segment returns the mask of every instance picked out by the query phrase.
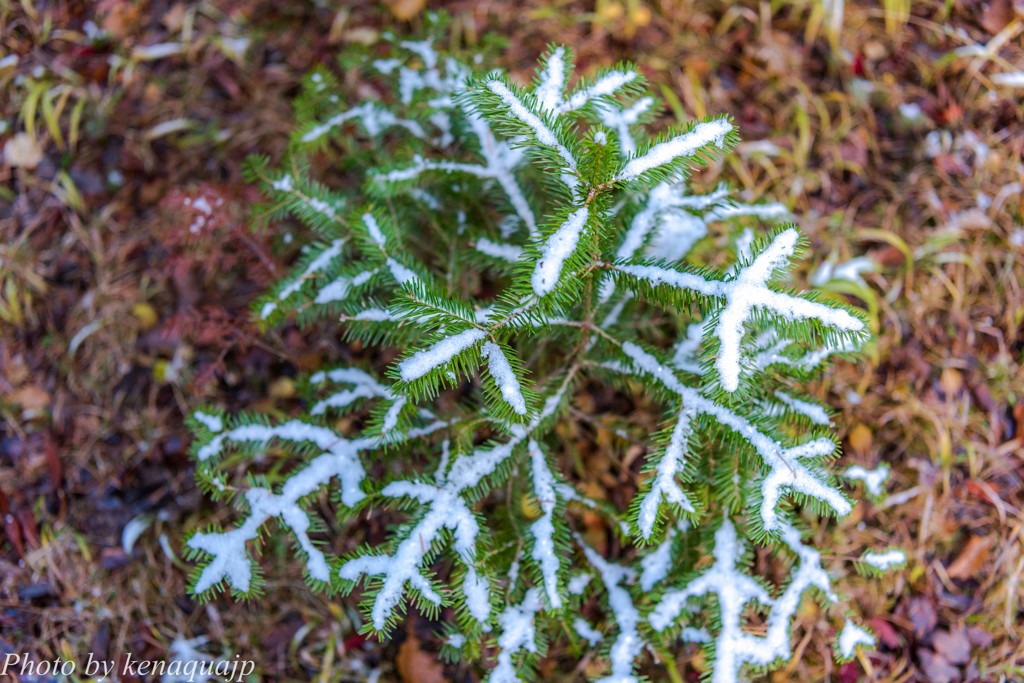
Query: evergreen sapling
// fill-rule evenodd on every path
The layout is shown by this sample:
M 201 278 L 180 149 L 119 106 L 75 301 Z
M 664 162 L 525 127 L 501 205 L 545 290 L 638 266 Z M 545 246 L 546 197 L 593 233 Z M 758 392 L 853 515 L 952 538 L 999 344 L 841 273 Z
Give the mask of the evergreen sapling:
M 662 658 L 689 642 L 706 649 L 712 682 L 731 683 L 791 657 L 795 614 L 808 591 L 825 604 L 836 629 L 836 657 L 845 660 L 874 639 L 849 616 L 818 551 L 804 542 L 802 528 L 819 516 L 849 514 L 852 503 L 828 465 L 838 454 L 829 412 L 806 394 L 807 381 L 834 357 L 854 354 L 869 336 L 864 317 L 838 300 L 795 291 L 786 279 L 803 245 L 784 205 L 737 203 L 726 186 L 698 195 L 686 187 L 690 172 L 725 155 L 738 139 L 733 119 L 719 115 L 648 138 L 646 128 L 659 112 L 637 69 L 623 64 L 574 82 L 570 50 L 551 47 L 528 88 L 477 66 L 482 59 L 440 55 L 431 41 L 390 39 L 389 57 L 364 60 L 366 71 L 394 88 L 392 97 L 345 107 L 331 72 L 319 69 L 305 80 L 291 152 L 279 169 L 258 157 L 247 168 L 266 196 L 270 220 L 289 213 L 316 232 L 294 270 L 252 310 L 262 324 L 340 320 L 340 335 L 367 348 L 401 352 L 381 375 L 369 363 L 320 369 L 304 381 L 310 397 L 305 415 L 284 421 L 205 409 L 192 414 L 198 480 L 212 497 L 233 503 L 240 522 L 195 533 L 186 545 L 199 564 L 191 589 L 201 597 L 223 589 L 247 596 L 259 590 L 256 556 L 272 520 L 294 540 L 312 588 L 361 596 L 364 632 L 386 638 L 411 606 L 444 623 L 445 653 L 464 660 L 484 659 L 490 682 L 527 680 L 553 639 L 601 652 L 609 682 L 641 681 L 649 651 Z M 575 403 L 598 383 L 610 384 L 625 396 L 649 397 L 665 408 L 664 430 L 650 439 L 627 425 L 616 438 L 647 439 L 645 470 L 625 491 L 634 497 L 626 510 L 582 494 L 579 469 L 568 468 L 556 428 L 580 419 Z M 324 522 L 310 510 L 328 489 L 342 525 L 367 511 L 398 510 L 400 520 L 383 543 L 332 556 Z M 331 189 L 310 177 L 310 154 L 341 144 L 345 170 L 365 174 L 364 191 Z M 227 454 L 260 455 L 273 444 L 296 453 L 296 464 L 282 479 L 251 474 L 245 484 L 230 484 L 241 462 Z M 755 547 L 771 547 L 789 574 L 781 587 L 749 574 Z M 892 549 L 863 556 L 857 567 L 877 573 L 902 563 L 902 552 Z M 609 541 L 600 553 L 579 521 L 582 510 L 603 518 Z M 853 467 L 846 475 L 881 496 L 887 471 Z M 728 248 L 733 257 L 713 268 L 701 244 Z M 342 431 L 338 417 L 350 413 L 370 415 L 362 429 Z M 593 624 L 580 616 L 583 602 L 599 602 L 605 616 Z M 747 628 L 752 609 L 765 619 L 760 636 Z M 763 228 L 734 231 L 737 220 Z

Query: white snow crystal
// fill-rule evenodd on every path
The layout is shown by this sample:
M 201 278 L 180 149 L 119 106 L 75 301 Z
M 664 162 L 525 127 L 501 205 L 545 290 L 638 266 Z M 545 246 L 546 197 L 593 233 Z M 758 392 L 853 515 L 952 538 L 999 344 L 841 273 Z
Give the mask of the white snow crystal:
M 222 418 L 219 416 L 206 413 L 202 411 L 195 411 L 193 414 L 194 419 L 199 422 L 214 434 L 222 431 L 224 427 Z
M 855 648 L 859 645 L 863 645 L 872 648 L 875 644 L 874 636 L 866 630 L 858 626 L 851 621 L 847 621 L 844 626 L 839 637 L 838 648 L 841 655 L 844 659 L 851 659 L 855 654 Z
M 519 260 L 522 253 L 522 248 L 516 245 L 499 243 L 494 242 L 486 238 L 479 238 L 476 243 L 476 247 L 478 251 L 489 256 L 513 263 Z
M 573 621 L 573 626 L 579 636 L 588 643 L 592 648 L 603 640 L 603 635 L 596 629 L 583 619 L 578 617 Z
M 587 207 L 583 206 L 570 214 L 555 233 L 550 236 L 543 248 L 532 277 L 532 283 L 534 291 L 538 296 L 543 296 L 554 290 L 565 262 L 576 249 L 581 234 L 590 215 Z
M 435 368 L 448 362 L 461 352 L 469 348 L 481 340 L 486 336 L 483 330 L 473 328 L 441 340 L 425 350 L 415 353 L 398 364 L 400 375 L 403 381 L 410 382 L 422 377 Z
M 678 158 L 692 156 L 705 146 L 712 143 L 720 147 L 724 147 L 726 135 L 734 129 L 732 125 L 725 117 L 695 125 L 692 130 L 673 139 L 653 146 L 647 153 L 628 162 L 617 175 L 617 179 L 623 181 L 635 180 L 644 173 L 670 163 Z
M 880 571 L 885 571 L 889 569 L 903 565 L 906 561 L 906 555 L 902 550 L 892 549 L 882 553 L 868 551 L 861 557 L 860 561 Z
M 862 481 L 869 494 L 874 497 L 881 497 L 884 493 L 884 483 L 888 479 L 890 472 L 888 465 L 882 464 L 874 470 L 869 470 L 859 465 L 852 466 L 845 471 L 845 477 L 849 479 Z

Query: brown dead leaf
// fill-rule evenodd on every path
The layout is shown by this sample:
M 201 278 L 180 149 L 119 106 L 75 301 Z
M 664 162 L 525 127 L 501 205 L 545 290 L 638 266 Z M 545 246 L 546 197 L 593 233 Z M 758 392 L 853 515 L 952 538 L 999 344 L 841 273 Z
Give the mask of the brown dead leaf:
M 990 0 L 985 6 L 979 17 L 979 23 L 985 30 L 994 35 L 1003 30 L 1010 22 L 1014 16 L 1014 10 L 1010 0 Z
M 408 636 L 400 647 L 396 660 L 396 666 L 403 683 L 446 683 L 443 671 L 443 667 L 434 655 L 421 649 L 421 644 L 414 631 L 410 629 Z
M 142 20 L 142 6 L 138 3 L 121 0 L 101 0 L 97 6 L 97 13 L 102 16 L 101 27 L 118 39 L 123 40 L 130 37 L 136 31 Z
M 976 578 L 986 559 L 993 540 L 990 536 L 972 536 L 958 556 L 947 568 L 947 573 L 951 578 L 961 580 Z
M 47 391 L 33 385 L 26 385 L 12 392 L 6 396 L 6 402 L 18 405 L 26 412 L 36 412 L 44 409 L 50 404 L 51 398 Z
M 407 21 L 415 17 L 423 10 L 426 5 L 426 0 L 384 0 L 393 17 L 400 21 Z
M 165 12 L 161 20 L 161 24 L 172 33 L 176 33 L 182 30 L 187 14 L 187 9 L 184 3 L 177 1 L 169 10 Z
M 4 163 L 9 166 L 30 169 L 37 168 L 43 157 L 43 152 L 39 144 L 34 137 L 26 133 L 18 133 L 6 142 L 3 149 Z
M 848 438 L 849 443 L 852 449 L 858 453 L 862 454 L 868 452 L 871 447 L 873 439 L 872 430 L 867 426 L 861 423 L 853 427 L 850 432 Z
M 940 385 L 943 391 L 947 396 L 951 396 L 957 393 L 963 386 L 963 376 L 959 371 L 953 368 L 944 368 L 941 374 L 940 381 Z

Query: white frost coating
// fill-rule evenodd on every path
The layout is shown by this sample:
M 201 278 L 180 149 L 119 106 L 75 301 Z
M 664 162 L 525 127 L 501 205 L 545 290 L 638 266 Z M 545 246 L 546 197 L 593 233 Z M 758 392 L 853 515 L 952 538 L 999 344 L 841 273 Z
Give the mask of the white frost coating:
M 395 320 L 389 312 L 383 309 L 377 308 L 371 308 L 360 311 L 353 316 L 352 319 L 357 321 L 380 322 L 393 321 Z
M 888 479 L 890 472 L 889 466 L 883 463 L 873 470 L 869 470 L 859 465 L 852 466 L 845 471 L 844 476 L 849 479 L 863 481 L 865 488 L 872 497 L 879 498 L 884 494 L 884 484 Z
M 678 369 L 698 375 L 703 374 L 699 362 L 700 346 L 702 341 L 703 329 L 703 322 L 695 322 L 687 326 L 685 337 L 681 338 L 676 344 L 671 364 Z
M 684 210 L 669 210 L 661 217 L 656 231 L 645 250 L 646 255 L 658 259 L 668 261 L 681 261 L 707 233 L 707 226 L 704 220 Z
M 902 550 L 892 549 L 883 553 L 873 552 L 865 552 L 860 559 L 861 562 L 870 566 L 880 571 L 885 571 L 895 567 L 901 566 L 906 563 L 906 555 Z
M 848 620 L 845 624 L 840 634 L 838 642 L 838 650 L 843 659 L 851 659 L 855 654 L 856 647 L 859 645 L 870 647 L 875 647 L 875 638 L 871 633 Z
M 398 423 L 398 419 L 402 409 L 405 405 L 407 401 L 407 396 L 399 396 L 388 409 L 385 414 L 382 421 L 381 432 L 383 436 L 393 432 Z
M 863 322 L 844 310 L 798 297 L 773 291 L 766 285 L 776 269 L 781 268 L 794 253 L 798 238 L 797 230 L 790 228 L 779 234 L 774 240 L 752 263 L 741 269 L 734 279 L 723 281 L 706 279 L 698 275 L 651 266 L 616 266 L 617 270 L 655 285 L 668 285 L 726 299 L 726 303 L 719 315 L 719 320 L 714 332 L 721 344 L 715 364 L 724 390 L 731 392 L 738 388 L 742 365 L 740 352 L 745 323 L 755 308 L 765 309 L 789 321 L 814 319 L 829 327 L 846 332 L 861 332 L 864 328 Z
M 579 573 L 572 577 L 567 584 L 567 589 L 570 595 L 581 595 L 593 577 L 593 575 L 588 573 Z
M 597 571 L 605 586 L 610 613 L 618 628 L 619 634 L 610 648 L 609 655 L 612 670 L 609 676 L 600 679 L 595 683 L 637 683 L 638 679 L 633 672 L 634 663 L 642 652 L 645 642 L 639 633 L 638 628 L 641 620 L 639 612 L 634 604 L 626 585 L 635 581 L 635 573 L 632 569 L 609 562 L 577 537 L 577 541 L 588 561 Z
M 649 540 L 655 524 L 662 499 L 670 503 L 677 505 L 687 512 L 694 513 L 695 509 L 676 481 L 676 477 L 681 474 L 685 465 L 685 459 L 693 419 L 696 415 L 695 409 L 685 405 L 679 414 L 667 448 L 656 469 L 656 474 L 650 489 L 644 496 L 639 505 L 637 524 L 641 535 L 645 540 Z
M 418 122 L 413 120 L 400 119 L 389 111 L 368 102 L 332 116 L 303 134 L 300 140 L 304 143 L 310 143 L 318 140 L 349 121 L 355 120 L 360 122 L 368 135 L 375 137 L 389 127 L 402 127 L 417 138 L 427 138 L 426 133 Z
M 812 587 L 819 589 L 834 603 L 838 598 L 831 591 L 829 578 L 822 568 L 820 554 L 815 550 L 802 544 L 799 532 L 790 527 L 783 527 L 782 538 L 799 560 L 791 581 L 781 595 L 774 599 L 761 584 L 739 570 L 736 565 L 742 554 L 742 544 L 730 520 L 726 519 L 716 533 L 714 552 L 715 564 L 683 588 L 667 592 L 651 613 L 648 621 L 656 631 L 664 631 L 680 616 L 690 599 L 707 595 L 716 595 L 721 625 L 715 638 L 715 658 L 711 679 L 712 683 L 738 683 L 743 665 L 766 666 L 780 658 L 790 655 L 792 621 L 800 605 L 803 592 Z M 755 602 L 769 608 L 764 636 L 756 636 L 744 629 L 744 613 L 746 604 Z
M 372 61 L 372 65 L 380 74 L 389 75 L 402 65 L 401 59 L 391 58 L 389 59 L 380 59 Z
M 393 258 L 389 257 L 386 261 L 388 268 L 396 282 L 400 285 L 415 281 L 419 278 L 413 271 L 400 263 Z
M 272 182 L 271 185 L 274 190 L 287 192 L 293 189 L 293 177 L 289 174 L 285 174 L 280 178 Z
M 441 340 L 430 347 L 414 354 L 398 364 L 401 379 L 406 382 L 410 382 L 422 377 L 435 368 L 448 362 L 458 354 L 474 345 L 485 337 L 485 331 L 473 328 Z
M 525 400 L 522 393 L 520 384 L 508 360 L 500 347 L 492 342 L 487 342 L 482 346 L 481 355 L 488 363 L 488 370 L 495 382 L 503 398 L 512 408 L 517 415 L 525 415 L 527 411 Z
M 1005 87 L 1024 88 L 1024 71 L 1020 71 L 1016 72 L 1012 72 L 996 74 L 991 77 L 994 84 Z
M 461 649 L 466 642 L 466 638 L 463 634 L 457 633 L 449 634 L 446 640 L 446 644 L 451 647 L 457 649 Z
M 573 626 L 578 635 L 592 647 L 603 641 L 603 635 L 586 621 L 579 616 L 573 621 Z
M 485 238 L 479 238 L 476 243 L 476 249 L 483 254 L 512 263 L 518 261 L 522 254 L 522 248 L 516 245 L 504 243 L 497 243 Z
M 680 633 L 679 638 L 681 642 L 698 643 L 706 643 L 712 640 L 711 636 L 706 630 L 692 627 L 684 627 Z
M 523 158 L 522 150 L 512 148 L 509 143 L 496 140 L 485 120 L 473 111 L 465 111 L 466 119 L 478 141 L 481 154 L 485 161 L 484 165 L 428 160 L 416 154 L 410 166 L 374 176 L 376 182 L 399 182 L 417 178 L 422 172 L 435 171 L 450 173 L 465 173 L 482 178 L 490 178 L 497 182 L 506 194 L 516 214 L 526 225 L 531 235 L 537 232 L 536 219 L 515 177 L 513 172 Z
M 733 125 L 725 118 L 722 118 L 696 125 L 691 131 L 654 146 L 645 154 L 628 162 L 615 178 L 620 181 L 630 181 L 651 170 L 666 165 L 679 158 L 692 156 L 708 144 L 714 143 L 720 148 L 724 146 L 727 134 L 733 130 Z
M 121 536 L 122 546 L 125 554 L 130 557 L 133 551 L 134 545 L 144 532 L 152 525 L 153 519 L 153 515 L 143 514 L 133 518 L 123 527 Z
M 808 418 L 812 423 L 824 426 L 831 425 L 831 420 L 824 408 L 819 405 L 793 397 L 781 391 L 777 391 L 774 395 L 776 399 L 793 411 Z
M 600 97 L 606 97 L 613 94 L 637 78 L 637 73 L 630 71 L 612 71 L 603 76 L 590 86 L 576 92 L 565 102 L 558 107 L 558 113 L 560 114 L 576 110 L 584 106 L 593 99 Z
M 540 82 L 534 92 L 542 109 L 547 112 L 555 112 L 561 103 L 565 85 L 566 66 L 565 57 L 565 48 L 557 47 L 548 58 L 541 77 Z
M 682 205 L 685 189 L 680 185 L 664 182 L 654 187 L 647 196 L 647 201 L 643 208 L 635 215 L 625 236 L 616 253 L 616 259 L 627 259 L 633 257 L 643 246 L 649 235 L 656 226 L 660 216 L 665 211 Z
M 536 653 L 534 618 L 542 606 L 537 588 L 530 588 L 519 605 L 511 605 L 504 610 L 499 618 L 501 633 L 497 643 L 501 650 L 497 658 L 497 664 L 488 678 L 488 683 L 515 683 L 519 680 L 512 656 L 523 650 L 532 653 Z
M 463 585 L 463 590 L 467 608 L 472 617 L 478 622 L 485 625 L 484 631 L 490 630 L 486 625 L 491 609 L 489 593 L 489 584 L 486 577 L 479 575 L 474 567 L 468 566 Z
M 578 172 L 578 165 L 575 159 L 566 147 L 560 143 L 554 133 L 541 118 L 529 110 L 505 84 L 498 80 L 489 80 L 484 84 L 488 89 L 500 98 L 509 110 L 509 114 L 522 122 L 532 129 L 537 139 L 541 144 L 552 148 L 564 162 L 568 170 L 575 176 Z
M 620 152 L 623 157 L 629 157 L 636 153 L 636 143 L 631 131 L 631 126 L 636 125 L 643 114 L 650 109 L 654 102 L 652 97 L 644 97 L 628 107 L 621 110 L 608 105 L 598 106 L 598 114 L 603 124 L 616 130 L 620 146 Z
M 788 208 L 780 203 L 765 203 L 763 204 L 722 204 L 709 211 L 704 217 L 708 222 L 717 222 L 739 217 L 750 216 L 766 220 L 777 221 L 793 216 Z
M 579 239 L 589 217 L 589 209 L 585 205 L 569 215 L 556 232 L 552 234 L 544 246 L 532 276 L 532 283 L 534 291 L 538 296 L 543 296 L 549 293 L 555 288 L 565 262 L 576 249 Z
M 366 228 L 371 239 L 383 250 L 386 246 L 386 239 L 375 217 L 369 211 L 362 215 L 362 220 Z
M 709 280 L 695 274 L 662 268 L 655 266 L 641 266 L 625 265 L 616 267 L 616 270 L 632 276 L 637 279 L 646 280 L 653 286 L 667 285 L 682 289 L 689 289 L 708 296 L 725 297 L 728 291 L 726 283 L 716 280 Z
M 324 452 L 305 467 L 289 477 L 278 494 L 266 488 L 252 488 L 245 493 L 250 513 L 243 524 L 228 532 L 197 533 L 188 542 L 189 547 L 203 551 L 213 558 L 203 570 L 194 587 L 195 593 L 202 593 L 225 579 L 232 588 L 245 593 L 251 588 L 251 562 L 247 554 L 246 543 L 258 537 L 260 528 L 269 518 L 278 517 L 291 529 L 307 558 L 307 569 L 313 579 L 326 582 L 330 580 L 329 566 L 324 556 L 307 535 L 310 525 L 309 517 L 298 502 L 334 478 L 338 478 L 341 486 L 341 500 L 348 508 L 355 505 L 365 496 L 360 488 L 365 472 L 358 458 L 358 453 L 375 445 L 374 440 L 364 439 L 350 441 L 326 428 L 293 420 L 276 426 L 245 425 L 220 434 L 199 450 L 197 457 L 203 461 L 219 453 L 227 441 L 265 444 L 274 439 L 297 442 L 311 442 Z
M 365 285 L 380 270 L 374 269 L 360 273 L 353 277 L 345 276 L 340 276 L 319 290 L 313 301 L 317 304 L 325 304 L 333 302 L 345 300 L 353 287 L 359 287 Z
M 554 610 L 561 609 L 562 602 L 558 589 L 558 574 L 560 567 L 560 557 L 554 542 L 554 513 L 556 505 L 555 482 L 542 451 L 536 442 L 531 439 L 528 445 L 532 468 L 534 492 L 543 515 L 531 525 L 530 531 L 534 538 L 531 556 L 540 568 L 549 607 Z
M 752 446 L 769 470 L 761 485 L 763 500 L 760 512 L 766 530 L 776 530 L 781 526 L 776 509 L 783 492 L 790 489 L 818 499 L 828 504 L 841 517 L 851 512 L 852 506 L 840 491 L 829 485 L 803 464 L 800 460 L 825 457 L 834 451 L 835 445 L 830 439 L 824 437 L 799 445 L 787 448 L 763 432 L 743 417 L 720 405 L 681 383 L 671 370 L 642 348 L 630 341 L 622 344 L 622 351 L 630 358 L 637 370 L 647 373 L 659 380 L 665 387 L 679 395 L 685 405 L 697 413 L 709 416 L 722 426 L 732 430 Z M 608 369 L 620 371 L 624 369 L 606 363 Z
M 430 69 L 434 68 L 438 62 L 438 56 L 433 47 L 433 40 L 428 38 L 421 41 L 404 41 L 400 43 L 400 46 L 412 52 L 421 58 L 425 68 Z
M 652 552 L 644 556 L 640 561 L 641 573 L 639 584 L 643 592 L 648 592 L 668 575 L 672 566 L 672 546 L 677 533 L 676 528 L 671 528 L 667 531 L 665 540 Z
M 467 568 L 472 568 L 475 555 L 475 541 L 480 528 L 462 497 L 463 492 L 476 486 L 496 469 L 500 463 L 510 457 L 515 447 L 528 438 L 531 432 L 554 413 L 568 388 L 568 383 L 564 383 L 555 393 L 548 397 L 540 413 L 526 426 L 517 426 L 509 442 L 480 448 L 470 453 L 458 456 L 444 476 L 439 476 L 437 486 L 412 481 L 398 481 L 388 484 L 380 493 L 386 497 L 409 497 L 429 506 L 427 511 L 398 546 L 392 555 L 374 555 L 355 558 L 343 565 L 340 571 L 341 578 L 355 582 L 361 576 L 383 575 L 382 585 L 374 599 L 371 616 L 375 628 L 382 630 L 401 599 L 407 583 L 427 600 L 440 605 L 441 599 L 421 572 L 420 567 L 441 530 L 445 528 L 453 531 L 455 551 Z M 539 609 L 539 597 L 532 613 Z
M 839 280 L 853 282 L 866 287 L 866 283 L 861 275 L 865 272 L 873 272 L 876 268 L 875 262 L 866 257 L 858 257 L 844 263 L 836 264 L 830 260 L 822 263 L 809 280 L 810 284 L 817 287 L 824 286 L 830 281 Z
M 768 247 L 748 266 L 741 270 L 735 280 L 727 284 L 726 305 L 720 314 L 719 323 L 715 331 L 721 343 L 716 365 L 724 389 L 731 392 L 738 388 L 741 367 L 740 350 L 744 325 L 754 307 L 764 308 L 789 321 L 813 318 L 828 326 L 847 331 L 855 332 L 863 330 L 863 323 L 845 311 L 770 290 L 766 284 L 775 271 L 783 266 L 794 253 L 799 235 L 795 229 L 790 228 L 780 233 Z
M 344 243 L 344 239 L 336 239 L 315 258 L 306 267 L 300 274 L 281 289 L 276 297 L 277 301 L 267 302 L 261 309 L 260 318 L 265 320 L 278 308 L 279 304 L 297 292 L 320 271 L 327 267 L 329 263 L 340 255 Z
M 359 399 L 385 398 L 391 400 L 396 399 L 390 389 L 380 383 L 366 372 L 357 368 L 336 368 L 329 371 L 315 373 L 311 378 L 311 383 L 318 384 L 327 379 L 333 382 L 351 385 L 352 389 L 337 392 L 318 402 L 311 407 L 310 414 L 316 416 L 325 414 L 328 409 L 339 409 L 348 407 Z
M 474 516 L 457 492 L 447 487 L 438 488 L 427 484 L 399 481 L 390 483 L 381 491 L 381 495 L 392 498 L 407 497 L 432 505 L 429 511 L 419 522 L 414 532 L 398 545 L 393 555 L 369 555 L 352 559 L 344 564 L 339 573 L 342 579 L 356 581 L 361 576 L 383 575 L 382 586 L 375 597 L 370 616 L 376 630 L 383 630 L 391 613 L 402 597 L 407 582 L 429 602 L 439 606 L 443 601 L 420 571 L 419 565 L 442 529 L 451 529 L 455 538 L 454 548 L 469 568 L 475 554 L 475 538 L 479 531 L 479 526 Z M 482 606 L 476 602 L 476 608 L 482 610 Z
M 195 411 L 193 414 L 193 418 L 204 426 L 210 431 L 214 433 L 217 433 L 222 431 L 224 427 L 222 418 L 216 415 L 212 415 L 201 411 Z

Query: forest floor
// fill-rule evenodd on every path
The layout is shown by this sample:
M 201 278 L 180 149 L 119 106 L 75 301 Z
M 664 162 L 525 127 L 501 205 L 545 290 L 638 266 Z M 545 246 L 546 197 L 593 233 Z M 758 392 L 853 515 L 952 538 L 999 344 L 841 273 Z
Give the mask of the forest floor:
M 285 413 L 297 407 L 291 376 L 339 350 L 334 336 L 284 327 L 262 335 L 248 318 L 248 305 L 286 265 L 245 225 L 255 192 L 241 178 L 240 165 L 252 153 L 281 156 L 290 132 L 291 102 L 303 73 L 334 60 L 348 43 L 373 43 L 381 30 L 414 31 L 421 20 L 418 0 L 389 3 L 129 0 L 0 2 L 0 362 L 0 654 L 32 650 L 41 660 L 79 655 L 163 659 L 176 638 L 206 638 L 206 652 L 253 654 L 266 680 L 360 680 L 377 668 L 383 681 L 475 681 L 467 669 L 433 664 L 437 643 L 428 622 L 415 618 L 391 644 L 368 643 L 355 634 L 351 609 L 309 593 L 295 568 L 268 556 L 266 597 L 243 605 L 226 596 L 200 605 L 185 594 L 190 567 L 180 556 L 185 533 L 219 514 L 194 486 L 183 415 L 200 404 Z M 1003 86 L 995 74 L 1024 70 L 1024 7 L 1009 0 L 990 0 L 847 2 L 842 30 L 832 36 L 817 2 L 572 1 L 462 0 L 439 4 L 454 17 L 453 40 L 473 44 L 489 33 L 508 39 L 502 64 L 525 77 L 549 41 L 572 45 L 584 72 L 623 58 L 636 62 L 670 105 L 666 119 L 732 112 L 746 141 L 720 171 L 750 196 L 790 202 L 818 260 L 869 255 L 879 266 L 850 297 L 870 313 L 877 339 L 863 363 L 842 365 L 819 389 L 838 412 L 846 463 L 893 467 L 887 502 L 859 504 L 853 515 L 818 535 L 832 555 L 856 554 L 866 545 L 906 548 L 909 566 L 882 581 L 853 578 L 847 593 L 881 639 L 878 650 L 836 669 L 812 611 L 801 616 L 799 655 L 769 680 L 1024 681 L 1024 481 L 1024 201 L 1024 89 Z M 183 200 L 200 196 L 223 202 L 198 241 L 183 228 L 197 218 Z M 587 671 L 554 652 L 548 680 L 583 680 Z M 678 666 L 685 680 L 697 680 L 702 663 L 692 650 L 680 650 Z M 133 547 L 122 543 L 128 523 L 141 532 Z

